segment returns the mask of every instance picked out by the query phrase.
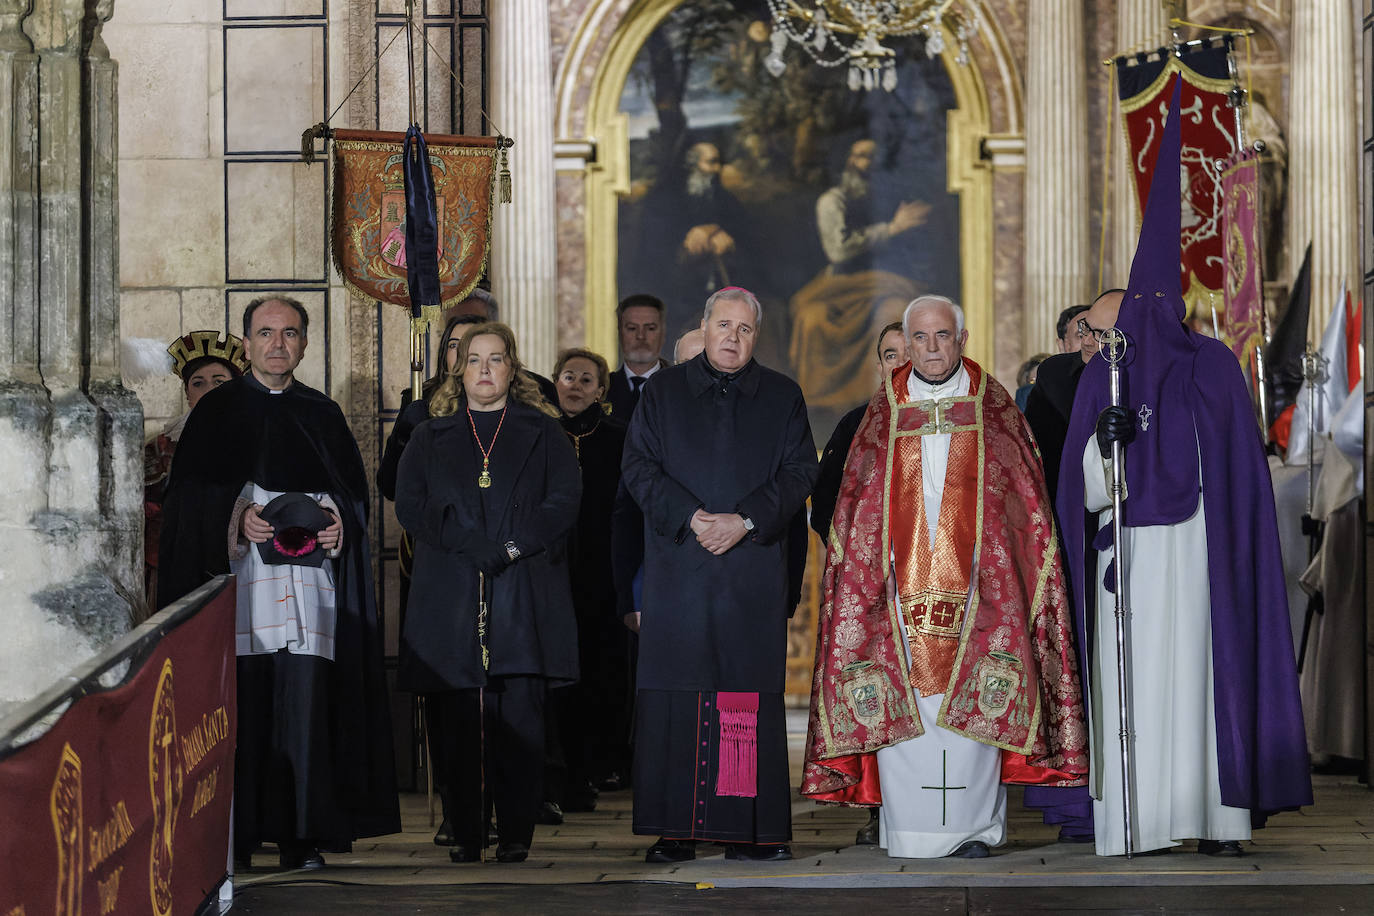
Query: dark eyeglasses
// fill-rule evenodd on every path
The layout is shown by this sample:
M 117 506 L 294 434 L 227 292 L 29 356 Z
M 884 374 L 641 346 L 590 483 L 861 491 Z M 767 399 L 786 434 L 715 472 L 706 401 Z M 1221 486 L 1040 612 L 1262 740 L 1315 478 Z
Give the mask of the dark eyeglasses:
M 1086 336 L 1090 333 L 1099 343 L 1109 329 L 1099 329 L 1091 327 L 1084 318 L 1078 318 L 1076 324 L 1077 330 L 1080 336 Z

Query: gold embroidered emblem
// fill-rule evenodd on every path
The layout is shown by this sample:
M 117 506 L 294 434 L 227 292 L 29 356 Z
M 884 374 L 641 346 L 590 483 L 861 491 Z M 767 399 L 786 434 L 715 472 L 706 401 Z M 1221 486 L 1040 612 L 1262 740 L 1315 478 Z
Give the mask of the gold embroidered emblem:
M 149 785 L 152 804 L 152 831 L 150 857 L 150 893 L 153 913 L 157 916 L 170 916 L 173 902 L 172 893 L 173 841 L 177 815 L 183 796 L 184 767 L 176 738 L 175 709 L 171 659 L 166 659 L 163 665 L 153 703 L 149 729 Z
M 998 651 L 991 651 L 979 663 L 977 705 L 981 713 L 991 720 L 1006 714 L 1023 681 L 1021 661 L 1013 655 Z
M 866 725 L 880 718 L 882 710 L 882 681 L 877 667 L 870 661 L 859 661 L 846 666 L 842 669 L 845 682 L 844 694 L 847 698 L 856 718 Z
M 82 794 L 82 761 L 69 744 L 64 744 L 61 760 L 55 775 L 50 796 L 50 811 L 57 843 L 57 893 L 54 913 L 58 916 L 78 916 L 82 911 L 82 889 L 83 865 L 82 849 L 83 817 Z

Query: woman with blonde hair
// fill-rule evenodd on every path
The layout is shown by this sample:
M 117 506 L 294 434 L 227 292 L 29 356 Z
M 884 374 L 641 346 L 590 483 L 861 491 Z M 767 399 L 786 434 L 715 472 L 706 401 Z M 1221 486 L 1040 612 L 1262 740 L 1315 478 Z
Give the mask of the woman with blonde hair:
M 442 760 L 453 833 L 452 862 L 480 860 L 486 835 L 486 794 L 494 802 L 499 834 L 497 862 L 520 862 L 527 857 L 543 792 L 546 690 L 578 679 L 577 632 L 567 570 L 566 539 L 577 518 L 581 486 L 575 452 L 533 380 L 522 371 L 512 330 L 504 324 L 491 322 L 473 326 L 462 338 L 455 367 L 430 397 L 430 419 L 418 424 L 400 460 L 396 492 L 396 518 L 415 538 L 415 558 L 407 614 L 401 637 L 398 686 L 423 695 L 444 723 Z

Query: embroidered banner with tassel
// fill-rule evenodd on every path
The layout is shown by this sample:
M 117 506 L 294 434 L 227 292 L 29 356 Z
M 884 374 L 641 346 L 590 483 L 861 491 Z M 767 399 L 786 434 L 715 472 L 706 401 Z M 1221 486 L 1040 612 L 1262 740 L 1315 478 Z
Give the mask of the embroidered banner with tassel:
M 1153 55 L 1118 57 L 1114 61 L 1132 179 L 1141 209 L 1146 201 L 1175 79 L 1184 80 L 1181 109 L 1183 186 L 1181 248 L 1182 286 L 1190 314 L 1199 314 L 1210 320 L 1210 303 L 1221 303 L 1224 278 L 1224 242 L 1222 234 L 1222 183 L 1214 163 L 1232 156 L 1237 150 L 1233 112 L 1227 105 L 1227 94 L 1235 84 L 1229 74 L 1226 47 L 1189 47 L 1178 56 L 1163 49 Z
M 331 248 L 337 266 L 350 290 L 376 300 L 412 308 L 407 289 L 406 204 L 402 132 L 333 130 L 334 185 L 331 227 Z M 434 186 L 441 307 L 453 306 L 469 295 L 486 269 L 491 231 L 494 180 L 501 137 L 432 135 L 425 136 Z M 437 313 L 423 316 L 437 321 Z

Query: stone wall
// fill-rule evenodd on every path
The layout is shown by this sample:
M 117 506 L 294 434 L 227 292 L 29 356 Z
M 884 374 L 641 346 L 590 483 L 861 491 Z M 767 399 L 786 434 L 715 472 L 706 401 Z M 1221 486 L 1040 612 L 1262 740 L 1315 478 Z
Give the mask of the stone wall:
M 6 129 L 0 133 L 0 337 L 0 461 L 10 487 L 0 506 L 0 580 L 5 598 L 0 611 L 6 637 L 0 647 L 0 712 L 33 696 L 130 627 L 140 612 L 142 527 L 139 404 L 119 378 L 117 268 L 116 71 L 100 35 L 110 4 L 87 5 L 80 0 L 38 0 L 0 5 L 0 103 Z

